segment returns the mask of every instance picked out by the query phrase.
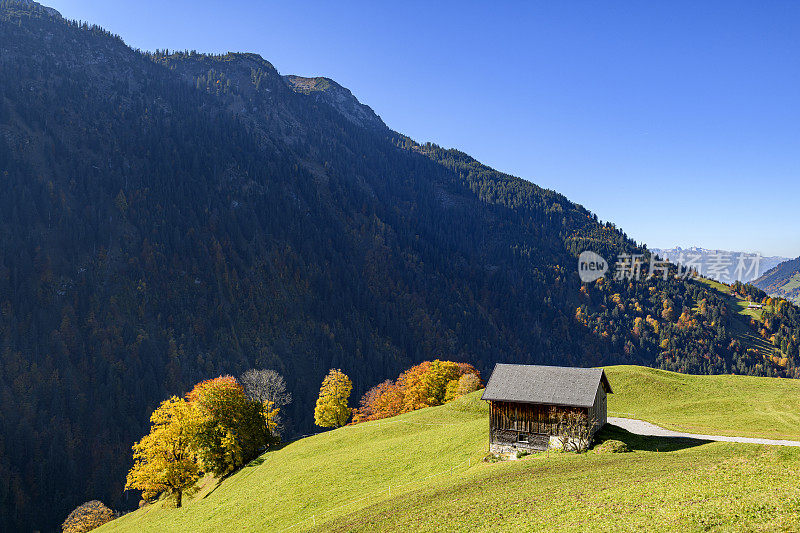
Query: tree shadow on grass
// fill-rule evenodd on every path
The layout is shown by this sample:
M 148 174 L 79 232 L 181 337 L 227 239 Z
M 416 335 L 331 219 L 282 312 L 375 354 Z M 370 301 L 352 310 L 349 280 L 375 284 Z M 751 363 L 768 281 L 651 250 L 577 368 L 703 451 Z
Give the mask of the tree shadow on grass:
M 289 445 L 295 442 L 300 439 L 291 439 L 293 440 L 284 441 L 274 444 L 270 445 L 263 453 L 260 457 L 253 461 L 257 461 L 259 459 L 263 459 L 264 455 L 265 454 L 273 452 L 280 450 Z M 249 464 L 245 466 L 251 466 Z
M 262 465 L 265 461 L 265 457 L 266 456 L 262 455 L 251 461 L 244 466 L 244 468 L 249 468 L 256 467 Z
M 261 465 L 265 462 L 267 453 L 283 448 L 288 443 L 281 443 L 269 447 L 263 454 L 241 467 L 229 473 L 224 475 L 217 479 L 216 484 L 213 489 L 212 489 L 203 496 L 204 499 L 211 495 L 216 490 L 220 487 L 225 480 L 237 473 L 249 468 L 257 467 Z
M 647 436 L 637 435 L 617 426 L 608 423 L 595 437 L 594 447 L 608 440 L 616 440 L 624 442 L 628 447 L 632 451 L 670 452 L 699 446 L 713 441 L 681 437 Z

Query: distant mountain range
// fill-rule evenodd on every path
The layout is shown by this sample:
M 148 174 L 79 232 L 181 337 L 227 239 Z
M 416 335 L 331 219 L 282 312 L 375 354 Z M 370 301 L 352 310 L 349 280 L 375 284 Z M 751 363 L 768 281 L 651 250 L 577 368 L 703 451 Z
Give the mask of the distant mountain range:
M 668 249 L 651 248 L 650 251 L 674 263 L 695 267 L 700 274 L 709 278 L 729 284 L 735 281 L 748 282 L 752 281 L 789 258 L 774 256 L 765 257 L 755 252 L 716 250 L 694 247 L 685 248 L 676 247 Z
M 772 296 L 778 296 L 794 302 L 800 305 L 800 257 L 785 261 L 774 267 L 752 282 L 752 284 L 768 293 Z

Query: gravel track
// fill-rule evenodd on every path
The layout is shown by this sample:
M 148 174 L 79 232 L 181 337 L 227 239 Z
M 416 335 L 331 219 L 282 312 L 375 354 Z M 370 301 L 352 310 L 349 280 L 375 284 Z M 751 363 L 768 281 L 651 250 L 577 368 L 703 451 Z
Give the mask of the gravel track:
M 699 440 L 733 442 L 785 446 L 800 446 L 800 441 L 744 437 L 736 437 L 713 435 L 708 435 L 680 432 L 669 430 L 648 422 L 629 418 L 608 417 L 608 423 L 619 427 L 631 433 L 644 436 L 651 436 L 681 438 L 690 438 Z

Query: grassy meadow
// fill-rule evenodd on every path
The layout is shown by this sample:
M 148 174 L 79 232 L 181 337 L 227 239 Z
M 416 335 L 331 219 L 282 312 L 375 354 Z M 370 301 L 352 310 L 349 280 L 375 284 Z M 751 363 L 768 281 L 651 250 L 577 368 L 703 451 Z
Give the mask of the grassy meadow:
M 605 432 L 604 437 L 622 440 L 632 449 L 631 453 L 611 454 L 587 453 L 582 455 L 553 453 L 534 455 L 519 461 L 480 465 L 440 483 L 377 502 L 348 516 L 339 517 L 316 528 L 321 531 L 498 531 L 507 529 L 525 531 L 687 531 L 800 531 L 800 489 L 795 480 L 800 471 L 800 449 L 638 437 L 617 430 Z
M 631 453 L 603 454 L 593 451 L 581 455 L 552 452 L 532 455 L 518 461 L 491 463 L 481 461 L 488 449 L 488 411 L 478 392 L 444 406 L 425 409 L 386 420 L 347 427 L 292 442 L 266 454 L 224 481 L 206 479 L 201 490 L 177 510 L 162 500 L 100 527 L 99 532 L 226 531 L 459 531 L 501 529 L 587 531 L 656 531 L 675 528 L 687 531 L 783 531 L 800 529 L 800 449 L 794 448 L 642 437 L 609 426 L 600 437 L 627 442 Z M 606 369 L 615 394 L 610 396 L 609 411 L 636 412 L 644 419 L 674 428 L 703 428 L 704 432 L 757 436 L 800 436 L 800 421 L 788 413 L 798 411 L 798 389 L 787 380 L 733 376 L 689 376 L 622 365 Z
M 615 393 L 608 397 L 608 415 L 641 419 L 675 430 L 706 434 L 800 440 L 800 380 L 728 375 L 698 376 L 681 374 L 638 366 L 606 366 L 606 372 Z

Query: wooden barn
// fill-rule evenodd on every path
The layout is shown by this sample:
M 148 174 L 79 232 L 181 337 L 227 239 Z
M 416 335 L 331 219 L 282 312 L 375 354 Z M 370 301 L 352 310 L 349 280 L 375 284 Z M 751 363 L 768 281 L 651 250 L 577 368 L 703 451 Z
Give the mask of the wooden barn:
M 493 453 L 511 452 L 515 449 L 542 450 L 559 446 L 565 420 L 571 415 L 581 415 L 595 422 L 591 430 L 591 436 L 607 423 L 607 394 L 613 392 L 603 369 L 507 364 L 496 364 L 482 396 L 490 405 L 490 448 Z

